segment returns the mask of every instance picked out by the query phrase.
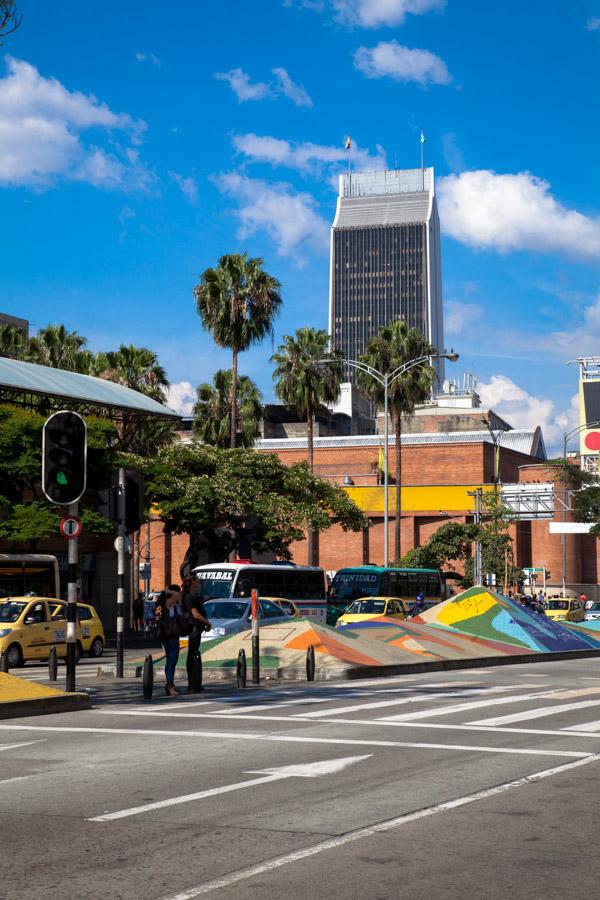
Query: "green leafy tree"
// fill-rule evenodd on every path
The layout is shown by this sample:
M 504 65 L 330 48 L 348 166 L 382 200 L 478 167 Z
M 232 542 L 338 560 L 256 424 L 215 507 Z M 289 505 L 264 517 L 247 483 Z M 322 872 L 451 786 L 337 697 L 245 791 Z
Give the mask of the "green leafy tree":
M 272 334 L 273 322 L 281 307 L 281 286 L 278 280 L 263 270 L 263 260 L 259 258 L 248 258 L 246 253 L 223 255 L 215 268 L 208 268 L 203 272 L 200 282 L 194 289 L 198 313 L 204 327 L 212 336 L 218 346 L 230 349 L 232 353 L 231 405 L 231 423 L 230 446 L 235 449 L 238 420 L 237 405 L 238 355 L 252 345 L 261 341 L 268 335 Z
M 470 555 L 473 541 L 477 538 L 479 530 L 476 525 L 468 523 L 449 522 L 439 527 L 424 545 L 410 550 L 398 561 L 393 565 L 422 568 L 432 568 L 441 569 L 450 562 L 465 562 Z
M 401 503 L 402 459 L 401 452 L 402 416 L 412 413 L 416 405 L 430 398 L 436 372 L 431 365 L 425 363 L 409 370 L 395 380 L 389 388 L 388 395 L 389 411 L 395 433 L 395 465 L 396 469 L 394 557 L 398 559 L 401 555 Z M 384 374 L 394 372 L 397 368 L 414 359 L 437 352 L 417 329 L 408 327 L 405 321 L 397 320 L 382 328 L 368 343 L 359 360 Z M 359 371 L 357 377 L 359 387 L 365 396 L 376 403 L 380 410 L 384 404 L 384 387 L 367 373 Z
M 187 563 L 194 565 L 201 550 L 207 552 L 211 561 L 226 560 L 234 552 L 244 555 L 269 551 L 284 559 L 290 559 L 290 543 L 303 539 L 305 529 L 326 530 L 336 521 L 346 530 L 359 531 L 368 526 L 368 520 L 342 489 L 312 474 L 304 462 L 286 467 L 275 454 L 265 454 L 249 449 L 223 450 L 202 444 L 173 444 L 161 449 L 154 458 L 139 461 L 145 475 L 148 501 L 157 505 L 167 533 L 186 533 L 191 537 Z
M 169 383 L 164 369 L 160 364 L 156 353 L 145 347 L 137 347 L 133 345 L 121 345 L 118 350 L 98 354 L 94 362 L 94 374 L 144 394 L 159 402 L 164 402 Z
M 193 430 L 195 435 L 206 444 L 223 448 L 229 446 L 231 430 L 231 370 L 218 370 L 213 377 L 212 384 L 205 383 L 197 387 L 197 401 L 193 410 Z M 239 375 L 237 389 L 238 431 L 239 446 L 251 447 L 260 433 L 260 427 L 263 411 L 261 393 L 255 383 L 247 376 Z
M 285 335 L 284 341 L 270 359 L 276 365 L 273 374 L 276 396 L 286 404 L 293 407 L 300 415 L 306 417 L 307 429 L 308 465 L 311 472 L 314 468 L 314 417 L 324 404 L 335 402 L 339 396 L 342 377 L 342 354 L 329 351 L 329 337 L 326 331 L 309 327 L 304 327 L 297 330 L 295 336 Z
M 25 356 L 28 345 L 28 341 L 23 331 L 7 323 L 2 323 L 0 326 L 0 357 L 22 360 Z
M 27 361 L 42 365 L 74 372 L 88 373 L 92 357 L 89 351 L 85 351 L 86 338 L 74 331 L 69 331 L 62 325 L 49 325 L 39 330 L 36 336 L 29 339 L 25 357 Z

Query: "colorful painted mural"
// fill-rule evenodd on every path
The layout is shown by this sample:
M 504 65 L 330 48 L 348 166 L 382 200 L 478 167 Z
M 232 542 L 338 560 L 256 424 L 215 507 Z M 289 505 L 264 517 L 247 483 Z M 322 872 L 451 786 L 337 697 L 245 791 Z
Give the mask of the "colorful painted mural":
M 600 649 L 600 640 L 584 630 L 576 632 L 500 594 L 483 587 L 472 587 L 459 595 L 433 607 L 411 621 L 438 628 L 461 632 L 481 638 L 505 643 L 536 652 L 549 652 Z

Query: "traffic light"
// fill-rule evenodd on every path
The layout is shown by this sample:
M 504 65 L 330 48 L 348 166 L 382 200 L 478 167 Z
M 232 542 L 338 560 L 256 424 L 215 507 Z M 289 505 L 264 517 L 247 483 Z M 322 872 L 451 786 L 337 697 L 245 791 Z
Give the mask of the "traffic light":
M 61 411 L 50 416 L 44 424 L 43 435 L 43 460 L 42 479 L 43 491 L 48 500 L 58 505 L 67 505 L 80 499 L 86 488 L 87 460 L 87 428 L 84 420 L 79 414 L 69 411 Z

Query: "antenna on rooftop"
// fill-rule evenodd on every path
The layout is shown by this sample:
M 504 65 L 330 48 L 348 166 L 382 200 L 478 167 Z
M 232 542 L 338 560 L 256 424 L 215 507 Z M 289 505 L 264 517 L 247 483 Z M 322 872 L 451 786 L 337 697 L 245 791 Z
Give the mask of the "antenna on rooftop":
M 420 134 L 420 166 L 422 173 L 422 189 L 424 192 L 424 180 L 425 182 L 424 173 L 424 145 L 426 141 L 423 130 L 421 127 Z
M 348 195 L 351 196 L 351 140 L 350 136 L 347 136 L 345 144 L 345 148 L 347 152 L 348 156 Z

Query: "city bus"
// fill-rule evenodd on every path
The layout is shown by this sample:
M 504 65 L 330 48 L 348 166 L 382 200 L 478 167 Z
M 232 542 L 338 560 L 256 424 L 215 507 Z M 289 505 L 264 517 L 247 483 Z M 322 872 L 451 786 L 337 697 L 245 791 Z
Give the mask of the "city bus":
M 372 596 L 389 597 L 412 601 L 422 592 L 427 606 L 444 599 L 444 584 L 440 571 L 434 569 L 385 567 L 372 565 L 354 567 L 342 568 L 334 576 L 329 593 L 329 605 L 343 610 L 355 599 Z
M 232 598 L 249 598 L 253 589 L 257 589 L 261 598 L 279 598 L 293 600 L 301 615 L 325 623 L 327 614 L 327 599 L 324 570 L 318 567 L 302 566 L 291 564 L 265 564 L 248 561 L 237 561 L 209 564 L 196 567 L 192 571 L 199 578 L 201 598 L 205 600 Z
M 33 593 L 40 597 L 53 598 L 60 598 L 60 583 L 58 562 L 55 556 L 48 554 L 24 553 L 20 554 L 0 553 L 0 598 L 9 597 L 23 597 L 29 593 Z

